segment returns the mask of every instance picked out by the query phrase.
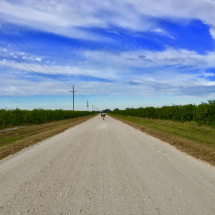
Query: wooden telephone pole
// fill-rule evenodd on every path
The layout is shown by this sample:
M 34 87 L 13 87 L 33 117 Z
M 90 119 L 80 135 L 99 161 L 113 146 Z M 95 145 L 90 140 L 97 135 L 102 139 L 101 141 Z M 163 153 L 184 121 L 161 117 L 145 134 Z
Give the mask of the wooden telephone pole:
M 86 103 L 87 103 L 87 110 L 89 111 L 88 107 L 89 109 L 89 104 L 88 99 Z
M 74 110 L 74 93 L 78 91 L 75 91 L 74 88 L 74 84 L 73 86 L 73 90 L 68 92 L 73 92 L 73 112 Z

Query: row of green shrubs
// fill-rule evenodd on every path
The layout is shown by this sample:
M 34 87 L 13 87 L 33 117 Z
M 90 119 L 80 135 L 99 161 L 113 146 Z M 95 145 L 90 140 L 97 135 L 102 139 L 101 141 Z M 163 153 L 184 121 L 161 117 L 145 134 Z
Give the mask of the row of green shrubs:
M 204 124 L 212 126 L 215 126 L 215 100 L 210 100 L 206 103 L 202 103 L 198 105 L 192 104 L 184 105 L 180 105 L 164 106 L 160 108 L 150 107 L 134 109 L 118 110 L 116 110 L 110 113 L 121 115 L 130 116 L 154 119 L 158 119 L 173 120 L 182 122 L 189 121 L 195 121 L 199 124 Z
M 94 112 L 84 111 L 77 111 L 63 110 L 61 109 L 57 110 L 53 110 L 35 109 L 31 111 L 27 110 L 19 110 L 21 109 L 10 110 L 0 109 L 0 129 L 2 129 L 8 127 L 24 125 L 29 124 L 39 124 L 47 122 L 60 120 L 64 119 L 68 119 L 76 117 L 90 115 L 90 114 L 94 114 Z

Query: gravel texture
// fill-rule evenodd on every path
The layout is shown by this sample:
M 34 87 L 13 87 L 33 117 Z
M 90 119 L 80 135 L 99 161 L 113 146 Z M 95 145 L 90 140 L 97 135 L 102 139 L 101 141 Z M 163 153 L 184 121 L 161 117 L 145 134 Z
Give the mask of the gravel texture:
M 65 214 L 99 214 L 133 215 L 144 214 L 172 214 L 202 214 L 215 214 L 215 168 L 207 164 L 189 156 L 177 150 L 168 144 L 146 134 L 108 116 L 103 121 L 100 116 L 97 116 L 62 133 L 37 144 L 5 159 L 0 162 L 0 214 L 48 214 L 52 215 Z

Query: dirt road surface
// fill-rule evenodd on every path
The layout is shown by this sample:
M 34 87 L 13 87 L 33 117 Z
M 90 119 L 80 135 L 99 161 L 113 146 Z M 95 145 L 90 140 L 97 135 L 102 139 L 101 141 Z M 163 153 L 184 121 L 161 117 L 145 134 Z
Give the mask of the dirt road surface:
M 65 214 L 99 214 L 139 215 L 146 214 L 172 214 L 189 214 L 200 215 L 215 214 L 215 168 L 182 153 L 166 143 L 145 134 L 108 116 L 103 121 L 99 115 L 89 120 L 62 133 L 35 145 L 0 162 L 0 214 L 6 215 L 13 214 L 48 214 L 52 215 Z

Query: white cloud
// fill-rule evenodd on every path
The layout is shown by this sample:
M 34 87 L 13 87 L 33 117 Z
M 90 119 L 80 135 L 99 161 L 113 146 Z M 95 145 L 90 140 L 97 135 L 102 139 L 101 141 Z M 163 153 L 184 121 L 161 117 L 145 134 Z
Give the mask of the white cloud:
M 5 74 L 1 75 L 1 80 L 4 85 L 1 85 L 1 81 L 0 84 L 1 95 L 6 96 L 17 96 L 36 95 L 44 95 L 44 91 L 46 94 L 47 95 L 59 95 L 65 92 L 65 90 L 61 87 L 52 82 L 46 81 L 48 80 L 43 80 L 42 82 L 32 83 L 31 81 L 27 80 L 20 80 L 16 75 L 12 74 Z
M 166 95 L 173 96 L 180 96 L 203 97 L 210 99 L 212 95 L 214 95 L 215 86 L 215 82 L 210 82 L 206 83 L 202 82 L 192 82 L 176 85 L 174 85 L 174 78 L 173 80 L 164 82 L 153 81 L 139 80 L 133 83 L 127 82 L 108 83 L 100 82 L 77 81 L 75 84 L 75 88 L 78 92 L 76 94 L 76 100 L 81 95 L 123 96 L 127 96 L 136 97 L 140 96 L 149 97 L 153 97 Z M 33 82 L 27 79 L 23 80 L 17 79 L 17 76 L 14 74 L 6 74 L 1 76 L 0 87 L 1 95 L 6 96 L 19 96 L 46 95 L 70 95 L 69 90 L 64 88 L 60 85 L 56 85 L 55 83 L 44 80 L 40 82 Z M 126 94 L 124 93 L 126 88 Z M 5 85 L 1 84 L 1 80 L 3 84 Z
M 0 62 L 1 65 L 5 65 L 6 64 L 6 60 L 4 59 L 1 61 Z
M 207 77 L 211 77 L 215 76 L 215 74 L 213 73 L 204 73 L 204 76 Z
M 83 30 L 83 28 L 102 28 L 111 31 L 111 26 L 116 26 L 127 30 L 134 31 L 156 30 L 157 25 L 153 18 L 167 18 L 176 21 L 198 19 L 210 26 L 211 35 L 215 38 L 215 2 L 210 0 L 182 0 L 178 1 L 166 0 L 134 0 L 136 1 L 127 0 L 123 1 L 117 0 L 113 2 L 109 0 L 105 1 L 84 0 L 80 2 L 73 0 L 68 1 L 64 0 L 60 1 L 56 0 L 49 1 L 43 0 L 37 2 L 32 0 L 26 1 L 19 1 L 19 3 L 10 3 L 5 0 L 1 0 L 0 5 L 0 18 L 6 22 L 14 23 L 30 27 L 36 29 L 75 38 L 95 40 L 104 40 L 104 38 L 88 31 Z M 161 29 L 160 32 L 164 30 Z
M 42 59 L 38 57 L 34 59 L 37 61 L 40 62 L 42 61 Z
M 201 55 L 195 52 L 183 50 L 168 49 L 162 52 L 142 51 L 127 51 L 116 53 L 101 51 L 91 51 L 87 50 L 79 51 L 79 55 L 83 55 L 86 60 L 79 62 L 72 62 L 72 64 L 67 66 L 55 65 L 50 65 L 56 75 L 61 75 L 65 77 L 64 81 L 71 86 L 74 84 L 86 94 L 96 94 L 125 95 L 125 87 L 126 89 L 126 95 L 155 95 L 164 94 L 171 95 L 180 94 L 182 90 L 187 95 L 188 92 L 183 90 L 189 88 L 194 96 L 195 88 L 199 94 L 198 89 L 202 88 L 202 94 L 207 91 L 211 95 L 212 90 L 208 91 L 205 88 L 214 86 L 214 82 L 206 79 L 215 75 L 211 72 L 204 72 L 209 68 L 215 67 L 215 52 L 210 52 L 205 55 Z M 55 91 L 52 91 L 56 84 L 41 77 L 36 83 L 29 80 L 20 81 L 20 74 L 27 78 L 28 74 L 33 77 L 31 70 L 16 62 L 11 60 L 2 59 L 0 65 L 4 71 L 8 71 L 4 79 L 0 80 L 6 84 L 19 87 L 21 91 L 18 91 L 23 95 L 29 95 L 30 91 L 26 89 L 32 84 L 34 89 L 34 93 L 39 95 L 44 93 L 52 95 L 55 93 L 60 93 L 67 94 L 67 88 L 62 86 L 57 86 Z M 49 74 L 49 72 L 34 62 L 30 64 L 39 71 Z M 86 81 L 88 77 L 104 79 L 109 80 L 113 82 Z M 38 86 L 45 86 L 42 84 L 46 82 L 46 86 L 51 86 L 49 91 L 40 90 Z M 11 89 L 8 91 L 6 86 L 1 92 L 1 95 L 12 93 Z M 73 81 L 72 79 L 66 80 L 68 76 L 80 77 Z M 17 72 L 22 70 L 22 74 Z M 193 70 L 198 69 L 197 72 Z M 10 78 L 12 74 L 13 79 Z
M 111 41 L 107 38 L 101 37 L 93 33 L 87 32 L 81 29 L 83 27 L 89 28 L 90 26 L 95 27 L 101 26 L 99 19 L 87 17 L 90 14 L 86 14 L 85 15 L 86 11 L 80 11 L 80 9 L 71 7 L 64 3 L 53 2 L 52 4 L 48 4 L 46 1 L 42 1 L 38 4 L 35 4 L 35 1 L 29 1 L 26 5 L 24 0 L 22 4 L 12 4 L 7 2 L 3 0 L 0 3 L 0 8 L 1 18 L 7 22 L 12 23 L 18 24 L 32 28 L 44 31 L 58 34 L 69 37 L 82 39 L 97 40 L 101 40 L 105 39 Z M 75 6 L 78 7 L 78 5 Z
M 158 28 L 155 29 L 151 31 L 154 32 L 155 32 L 168 37 L 172 39 L 176 39 L 175 38 L 162 29 Z
M 210 33 L 211 35 L 215 40 L 215 25 L 212 25 L 210 29 Z
M 22 56 L 22 55 L 26 55 L 26 53 L 24 52 L 18 52 L 18 54 Z
M 10 57 L 10 61 L 12 59 L 18 60 L 16 62 L 18 61 L 19 62 L 27 65 L 29 62 L 29 61 L 32 62 L 39 62 L 39 64 L 42 60 L 42 58 L 40 57 L 33 57 L 28 53 L 16 51 L 13 51 L 12 53 L 11 49 L 5 49 L 7 48 L 2 49 L 0 48 L 1 53 L 0 58 L 2 54 L 2 57 L 6 57 L 6 58 Z M 18 62 L 17 64 L 19 64 Z
M 0 65 L 2 69 L 0 81 L 0 95 L 45 95 L 69 95 L 68 90 L 60 85 L 41 77 L 35 78 L 32 74 L 32 70 L 15 61 L 11 60 L 8 56 L 18 59 L 19 57 L 24 59 L 37 70 L 47 74 L 50 73 L 37 63 L 45 60 L 55 72 L 63 77 L 81 77 L 75 83 L 79 95 L 84 94 L 117 95 L 121 96 L 126 94 L 130 96 L 183 95 L 189 97 L 201 95 L 210 97 L 215 90 L 215 81 L 210 81 L 209 77 L 213 77 L 215 73 L 209 72 L 204 72 L 209 68 L 215 68 L 215 52 L 209 52 L 203 55 L 197 53 L 193 51 L 181 49 L 177 50 L 167 47 L 165 51 L 143 51 L 145 50 L 116 52 L 104 51 L 74 50 L 82 59 L 67 61 L 67 65 L 58 65 L 56 58 L 52 59 L 45 56 L 33 58 L 28 54 L 24 52 L 9 51 L 12 46 L 8 44 L 7 48 L 1 49 L 2 53 L 0 57 Z M 133 35 L 139 35 L 135 32 L 148 31 L 174 39 L 172 35 L 161 27 L 157 21 L 159 19 L 166 19 L 186 25 L 190 20 L 197 19 L 209 26 L 212 37 L 215 38 L 215 5 L 214 1 L 206 0 L 182 0 L 178 1 L 166 0 L 127 0 L 105 1 L 85 0 L 81 1 L 71 0 L 41 0 L 39 1 L 27 0 L 12 1 L 0 0 L 0 18 L 3 23 L 11 23 L 36 30 L 53 33 L 68 37 L 106 42 L 113 42 L 109 39 L 92 32 L 91 29 L 100 28 L 107 32 L 122 37 L 121 30 L 124 34 L 123 28 L 127 32 Z M 86 81 L 86 77 L 106 79 L 114 82 Z M 73 80 L 64 78 L 64 81 L 70 85 L 74 84 Z M 119 27 L 119 32 L 113 27 Z
M 151 69 L 151 71 L 162 70 L 166 68 L 167 66 L 171 68 L 167 70 L 176 70 L 182 67 L 186 67 L 188 71 L 196 69 L 203 70 L 215 67 L 215 52 L 209 52 L 204 55 L 199 54 L 195 52 L 182 49 L 178 50 L 169 48 L 164 51 L 124 51 L 118 52 L 98 51 L 94 51 L 86 50 L 78 51 L 78 55 L 86 60 L 79 61 L 81 62 L 72 60 L 71 63 L 68 61 L 66 66 L 55 65 L 54 61 L 50 66 L 53 70 L 60 74 L 81 75 L 85 75 L 103 78 L 107 78 L 116 79 L 122 77 L 128 73 L 129 73 L 136 68 L 142 69 L 143 73 L 147 73 L 147 69 Z M 13 68 L 20 68 L 24 67 L 20 63 L 13 61 L 9 60 L 5 61 L 4 59 L 4 65 Z M 41 70 L 45 73 L 49 72 L 35 62 L 30 62 L 36 69 Z M 26 56 L 22 56 L 28 59 L 31 57 Z M 35 59 L 39 61 L 41 58 Z M 3 65 L 3 62 L 0 63 Z

